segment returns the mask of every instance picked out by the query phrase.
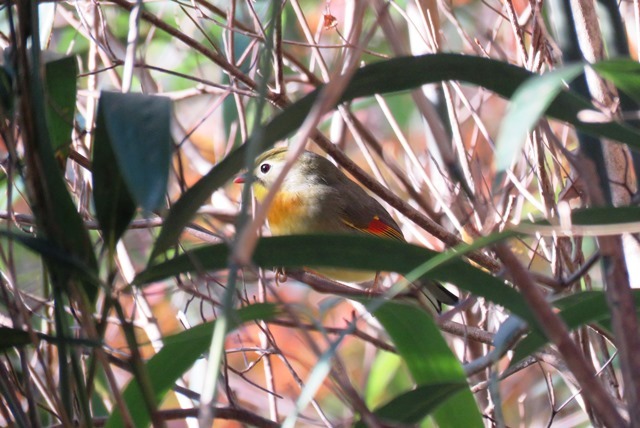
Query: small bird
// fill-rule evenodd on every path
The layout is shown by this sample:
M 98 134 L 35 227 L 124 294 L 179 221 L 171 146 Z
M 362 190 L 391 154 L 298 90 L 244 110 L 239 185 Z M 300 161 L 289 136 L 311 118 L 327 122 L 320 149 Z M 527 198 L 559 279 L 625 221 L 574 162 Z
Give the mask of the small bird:
M 337 233 L 358 233 L 405 241 L 400 228 L 383 206 L 327 159 L 313 152 L 305 151 L 300 156 L 287 175 L 275 196 L 267 214 L 267 218 L 272 235 L 279 235 Z M 256 168 L 252 173 L 255 179 L 252 189 L 257 200 L 261 201 L 265 198 L 285 163 L 288 150 L 283 147 L 269 150 L 256 159 Z M 421 281 L 419 285 L 439 313 L 442 303 L 450 305 L 457 303 L 458 298 L 441 285 L 432 281 Z M 321 268 L 314 271 L 338 281 L 359 283 L 369 281 L 376 277 L 376 272 L 354 270 Z M 247 175 L 240 175 L 233 182 L 244 183 Z

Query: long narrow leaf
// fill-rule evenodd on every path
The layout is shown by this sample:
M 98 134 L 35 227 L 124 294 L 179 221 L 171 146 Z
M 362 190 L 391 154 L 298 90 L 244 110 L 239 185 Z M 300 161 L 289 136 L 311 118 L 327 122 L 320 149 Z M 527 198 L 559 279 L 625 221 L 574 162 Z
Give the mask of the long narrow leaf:
M 526 137 L 564 88 L 567 82 L 572 80 L 583 71 L 584 66 L 580 64 L 571 65 L 540 75 L 530 77 L 513 95 L 510 101 L 507 113 L 502 121 L 499 134 L 496 143 L 496 164 L 498 171 L 503 171 L 509 168 L 514 159 L 524 145 Z
M 533 75 L 525 69 L 490 59 L 452 54 L 436 54 L 411 57 L 394 58 L 364 67 L 355 74 L 339 102 L 346 102 L 356 98 L 412 89 L 425 84 L 447 80 L 457 80 L 482 86 L 506 98 L 512 97 L 517 88 Z M 243 144 L 222 161 L 181 197 L 171 209 L 151 254 L 151 261 L 175 243 L 183 228 L 213 191 L 221 186 L 241 169 L 247 144 Z M 551 117 L 568 122 L 585 132 L 608 137 L 636 148 L 640 147 L 640 132 L 628 126 L 614 122 L 606 123 L 589 123 L 580 121 L 577 117 L 581 111 L 594 108 L 588 101 L 570 92 L 561 92 L 547 110 Z M 303 122 L 320 92 L 319 88 L 290 106 L 264 125 L 260 150 L 266 150 L 295 131 Z
M 76 89 L 77 61 L 75 57 L 70 56 L 46 63 L 45 66 L 47 104 L 46 109 L 52 147 L 57 154 L 67 155 L 72 139 L 72 134 L 74 119 L 76 96 Z
M 156 404 L 160 404 L 163 398 L 175 383 L 206 351 L 210 343 L 212 332 L 216 321 L 196 326 L 190 329 L 164 339 L 164 347 L 145 364 L 155 394 Z M 136 427 L 144 427 L 149 426 L 151 419 L 144 404 L 142 394 L 137 383 L 134 379 L 129 384 L 123 393 L 123 398 L 127 405 L 133 421 Z M 238 310 L 229 328 L 233 330 L 245 322 L 256 320 L 270 320 L 278 314 L 277 307 L 271 304 L 256 304 Z M 124 425 L 120 413 L 116 408 L 106 423 L 106 428 L 116 428 Z
M 332 267 L 391 272 L 407 273 L 439 253 L 418 246 L 397 241 L 366 236 L 344 235 L 308 235 L 304 236 L 283 236 L 260 239 L 253 256 L 253 262 L 258 266 L 267 268 L 280 267 L 290 268 L 309 267 Z M 460 260 L 451 260 L 447 263 L 440 265 L 429 273 L 428 278 L 450 283 L 505 307 L 531 324 L 536 325 L 530 310 L 518 292 L 497 278 Z M 184 273 L 191 272 L 226 269 L 230 250 L 225 243 L 197 248 L 168 261 L 147 268 L 135 278 L 134 283 L 140 285 Z
M 418 386 L 440 383 L 466 385 L 466 378 L 461 364 L 449 348 L 433 320 L 429 315 L 417 307 L 395 302 L 388 302 L 373 313 L 390 336 L 407 365 Z M 468 387 L 461 387 L 461 391 L 442 403 L 436 402 L 437 390 L 430 389 L 421 397 L 414 397 L 412 409 L 412 419 L 424 417 L 426 409 L 430 412 L 438 404 L 440 404 L 435 411 L 434 416 L 440 427 L 483 427 L 483 422 L 473 395 Z M 394 420 L 398 422 L 406 422 L 403 414 L 397 414 Z M 454 394 L 450 387 L 443 386 L 442 394 Z M 389 415 L 381 409 L 384 415 Z
M 103 92 L 100 98 L 99 113 L 99 122 L 105 129 L 111 148 L 116 159 L 119 172 L 131 195 L 139 206 L 148 211 L 154 210 L 161 205 L 166 191 L 171 153 L 171 136 L 170 132 L 171 112 L 171 101 L 165 97 L 130 93 L 126 94 L 109 92 Z
M 414 424 L 422 420 L 442 404 L 446 402 L 452 395 L 463 390 L 467 386 L 467 382 L 437 382 L 418 386 L 413 390 L 409 391 L 398 396 L 388 403 L 376 410 L 375 414 L 384 420 L 397 423 Z M 360 422 L 355 426 L 360 427 L 366 426 Z
M 586 324 L 593 323 L 597 323 L 607 330 L 611 330 L 610 322 L 611 318 L 610 310 L 607 304 L 604 292 L 600 291 L 584 291 L 553 302 L 553 305 L 561 309 L 559 314 L 570 329 L 574 329 Z M 529 335 L 520 342 L 515 349 L 511 362 L 513 366 L 523 359 L 529 356 L 550 342 L 540 331 L 532 331 Z M 634 296 L 637 310 L 640 311 L 640 290 L 634 290 Z

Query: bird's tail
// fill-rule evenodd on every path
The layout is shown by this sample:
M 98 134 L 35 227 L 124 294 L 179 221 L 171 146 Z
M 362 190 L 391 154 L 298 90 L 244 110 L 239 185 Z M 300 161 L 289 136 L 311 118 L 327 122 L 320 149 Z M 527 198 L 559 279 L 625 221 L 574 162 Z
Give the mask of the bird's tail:
M 443 304 L 452 306 L 458 303 L 458 297 L 448 290 L 441 284 L 432 280 L 419 280 L 413 283 L 419 292 L 417 298 L 425 304 L 424 300 L 427 300 L 429 305 L 434 308 L 437 313 L 441 313 Z

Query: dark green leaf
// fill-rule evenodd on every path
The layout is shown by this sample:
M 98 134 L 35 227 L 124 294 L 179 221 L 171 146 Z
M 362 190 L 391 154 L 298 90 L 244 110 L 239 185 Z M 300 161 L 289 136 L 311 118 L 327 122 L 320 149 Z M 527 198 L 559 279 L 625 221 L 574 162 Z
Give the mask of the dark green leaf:
M 440 427 L 483 427 L 482 418 L 472 394 L 467 384 L 463 368 L 442 337 L 440 332 L 430 315 L 417 307 L 397 302 L 388 302 L 373 312 L 390 336 L 401 356 L 407 365 L 414 379 L 419 386 L 441 383 L 454 384 L 461 389 L 461 392 L 440 403 L 424 403 L 424 409 L 419 404 L 420 395 L 413 397 L 411 418 L 425 417 L 423 411 L 428 407 L 430 411 L 439 404 L 434 416 Z M 394 420 L 406 422 L 403 418 L 408 415 L 396 414 Z M 433 390 L 429 390 L 429 401 L 433 400 Z M 455 391 L 451 390 L 447 392 L 452 395 Z M 443 395 L 448 391 L 442 391 Z
M 101 228 L 106 246 L 112 253 L 118 241 L 135 215 L 136 207 L 122 175 L 114 152 L 115 142 L 111 141 L 110 134 L 105 123 L 104 103 L 100 102 L 98 109 L 92 158 L 93 200 L 97 218 Z
M 34 69 L 30 71 L 31 92 L 28 107 L 34 119 L 32 135 L 24 140 L 29 183 L 29 197 L 33 208 L 40 234 L 54 246 L 63 250 L 73 258 L 80 260 L 91 272 L 97 272 L 97 263 L 89 234 L 70 195 L 60 167 L 56 161 L 51 142 L 51 130 L 46 120 L 47 114 L 46 98 L 43 84 L 38 71 L 39 54 L 35 51 L 31 58 Z M 68 271 L 67 267 L 49 263 L 53 279 L 59 289 L 67 291 L 69 279 L 73 272 Z M 98 293 L 94 283 L 86 281 L 83 285 L 89 301 L 93 302 Z
M 469 386 L 465 382 L 441 382 L 421 385 L 412 390 L 398 396 L 388 403 L 373 412 L 382 419 L 390 422 L 410 424 L 416 424 L 425 418 L 439 406 L 448 400 L 451 396 Z M 361 427 L 366 426 L 360 421 L 356 426 Z
M 207 350 L 211 342 L 211 338 L 215 323 L 215 321 L 196 326 L 190 329 L 164 339 L 164 347 L 146 363 L 147 372 L 151 381 L 153 390 L 155 394 L 156 404 L 160 404 L 163 398 L 174 384 Z M 144 404 L 143 397 L 137 382 L 133 379 L 123 392 L 123 397 L 136 427 L 145 427 L 150 425 L 150 417 Z M 236 328 L 242 323 L 255 320 L 268 320 L 274 318 L 279 312 L 276 306 L 271 304 L 255 304 L 238 310 L 229 327 L 230 331 Z M 108 428 L 114 428 L 124 426 L 119 412 L 116 407 L 105 425 Z
M 63 157 L 67 156 L 69 147 L 71 143 L 75 112 L 76 92 L 77 60 L 73 55 L 56 60 L 47 62 L 45 66 L 46 113 L 51 142 L 54 151 Z
M 268 268 L 280 267 L 291 268 L 307 267 L 312 268 L 348 268 L 366 271 L 391 271 L 405 273 L 412 271 L 418 265 L 440 254 L 422 247 L 398 241 L 368 236 L 344 234 L 340 235 L 297 235 L 270 237 L 260 239 L 253 255 L 253 262 L 258 266 Z M 137 275 L 134 284 L 144 284 L 184 273 L 200 271 L 226 269 L 229 252 L 228 244 L 214 244 L 200 247 L 180 255 L 168 261 L 151 266 Z M 431 270 L 428 278 L 454 283 L 466 283 L 460 287 L 476 290 L 479 295 L 495 296 L 498 301 L 507 303 L 510 298 L 518 305 L 525 306 L 517 292 L 491 276 L 459 260 L 451 260 Z M 483 283 L 488 281 L 492 284 Z
M 13 87 L 12 76 L 7 67 L 0 67 L 0 118 L 3 118 L 3 120 L 8 120 L 11 115 L 13 111 L 14 105 L 14 96 Z
M 171 154 L 171 136 L 170 132 L 171 114 L 171 102 L 168 98 L 131 93 L 125 94 L 110 92 L 103 92 L 100 97 L 99 114 L 115 156 L 120 173 L 131 195 L 138 205 L 147 211 L 152 211 L 162 204 L 167 185 Z
M 553 305 L 561 309 L 559 315 L 565 322 L 570 329 L 574 329 L 586 324 L 593 323 L 597 323 L 607 330 L 611 330 L 610 322 L 611 316 L 604 292 L 600 291 L 585 291 L 554 301 Z M 523 359 L 529 356 L 550 342 L 540 331 L 534 330 L 521 341 L 515 349 L 511 364 L 514 365 Z M 636 306 L 640 312 L 640 290 L 633 290 Z
M 23 330 L 7 327 L 0 327 L 0 352 L 8 349 L 14 347 L 24 346 L 32 343 L 29 333 Z
M 640 207 L 634 206 L 628 206 L 626 207 L 598 207 L 576 210 L 572 211 L 571 215 L 573 224 L 584 225 L 604 225 L 620 223 L 637 222 L 640 217 Z
M 75 276 L 81 278 L 93 288 L 97 289 L 99 285 L 99 280 L 95 272 L 91 267 L 86 265 L 86 261 L 69 253 L 47 240 L 18 233 L 4 231 L 0 231 L 0 236 L 16 241 L 26 248 L 41 256 L 47 261 L 74 273 Z
M 487 88 L 506 98 L 511 98 L 518 87 L 533 75 L 525 69 L 490 59 L 454 54 L 432 54 L 424 56 L 395 58 L 366 66 L 356 72 L 338 103 L 346 102 L 356 98 L 412 89 L 425 84 L 447 80 L 459 80 Z M 255 143 L 252 136 L 248 141 L 224 159 L 179 199 L 170 211 L 152 252 L 151 261 L 175 243 L 184 227 L 212 192 L 224 184 L 242 168 L 247 145 Z M 594 108 L 588 101 L 570 92 L 561 92 L 546 112 L 552 117 L 572 124 L 584 132 L 604 136 L 628 144 L 632 147 L 640 148 L 640 132 L 628 126 L 614 122 L 604 123 L 581 122 L 577 117 L 579 112 Z M 258 151 L 266 150 L 295 131 L 305 119 L 322 88 L 318 88 L 277 115 L 261 129 Z
M 389 271 L 403 273 L 411 272 L 415 267 L 438 255 L 439 253 L 414 245 L 398 241 L 367 236 L 347 235 L 305 235 L 303 236 L 281 236 L 260 239 L 253 256 L 253 262 L 258 266 L 267 268 L 278 267 L 292 268 L 307 267 L 332 267 L 356 269 L 371 271 Z M 533 318 L 528 307 L 518 292 L 507 285 L 502 281 L 460 260 L 451 260 L 429 271 L 428 278 L 450 283 L 506 307 L 515 314 L 535 325 Z M 134 283 L 140 285 L 183 273 L 224 269 L 228 264 L 229 248 L 225 243 L 197 248 L 168 261 L 147 268 L 135 278 Z

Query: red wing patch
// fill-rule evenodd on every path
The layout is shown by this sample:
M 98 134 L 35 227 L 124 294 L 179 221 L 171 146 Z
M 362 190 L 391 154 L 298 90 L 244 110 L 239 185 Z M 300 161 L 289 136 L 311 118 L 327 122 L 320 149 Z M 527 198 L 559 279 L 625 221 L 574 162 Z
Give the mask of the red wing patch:
M 399 240 L 404 240 L 403 235 L 399 231 L 382 221 L 378 216 L 374 216 L 374 217 L 365 228 L 360 228 L 351 223 L 347 221 L 343 220 L 344 223 L 353 228 L 358 230 L 375 236 L 382 237 Z

